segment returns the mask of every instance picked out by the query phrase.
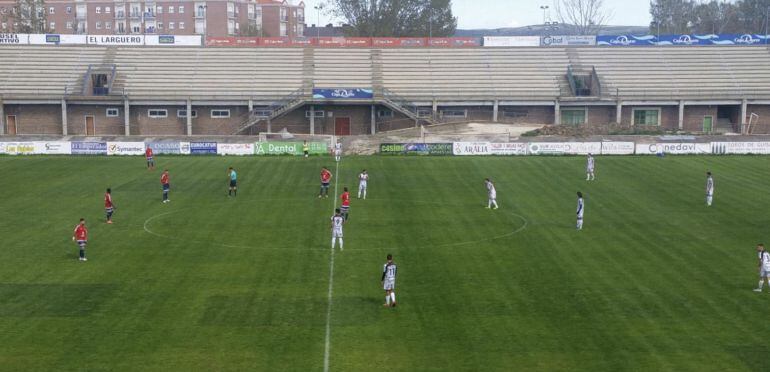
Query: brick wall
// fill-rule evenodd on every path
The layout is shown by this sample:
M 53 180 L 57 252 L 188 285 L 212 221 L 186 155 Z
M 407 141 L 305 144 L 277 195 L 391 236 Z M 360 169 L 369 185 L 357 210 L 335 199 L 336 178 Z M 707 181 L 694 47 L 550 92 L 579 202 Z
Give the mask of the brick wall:
M 61 109 L 61 105 L 12 105 L 6 104 L 4 108 L 6 116 L 15 114 L 16 118 L 17 134 L 62 134 Z
M 87 116 L 94 116 L 95 135 L 125 135 L 123 109 L 122 105 L 111 106 L 91 105 L 74 105 L 70 104 L 67 109 L 68 133 L 72 135 L 85 135 L 85 124 Z M 118 117 L 107 117 L 106 112 L 108 107 L 118 109 Z
M 154 106 L 131 106 L 129 114 L 130 128 L 131 135 L 186 135 L 186 119 L 177 117 L 177 110 L 187 108 L 184 106 L 164 106 L 160 107 Z M 168 114 L 166 118 L 150 118 L 148 114 L 148 109 L 163 109 L 167 110 Z
M 683 130 L 691 132 L 703 132 L 703 120 L 705 116 L 713 116 L 713 126 L 716 127 L 717 119 L 717 106 L 686 106 L 684 112 L 684 126 Z

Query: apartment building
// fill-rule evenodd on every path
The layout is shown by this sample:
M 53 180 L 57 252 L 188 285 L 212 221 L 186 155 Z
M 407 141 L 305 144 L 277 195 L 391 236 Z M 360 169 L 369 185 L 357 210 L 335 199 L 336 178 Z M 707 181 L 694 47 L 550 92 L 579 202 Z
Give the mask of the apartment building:
M 303 2 L 284 0 L 148 0 L 141 1 L 101 0 L 48 0 L 42 2 L 38 9 L 39 19 L 45 18 L 45 32 L 60 34 L 125 35 L 136 34 L 191 35 L 197 34 L 210 37 L 245 36 L 280 37 L 304 37 L 305 7 Z M 24 20 L 15 15 L 15 0 L 0 0 L 0 33 L 18 33 Z

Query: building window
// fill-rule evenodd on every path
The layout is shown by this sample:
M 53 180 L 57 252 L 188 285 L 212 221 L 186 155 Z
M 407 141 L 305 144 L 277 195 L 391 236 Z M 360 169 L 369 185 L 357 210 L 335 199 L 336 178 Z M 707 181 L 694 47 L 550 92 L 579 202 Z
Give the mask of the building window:
M 67 14 L 71 14 L 72 12 L 72 8 L 71 6 L 67 6 L 66 8 L 66 12 Z
M 288 22 L 288 19 L 287 10 L 285 7 L 281 7 L 280 10 L 280 21 L 283 22 Z
M 49 29 L 53 31 L 54 29 L 55 31 L 55 22 L 50 22 L 49 25 Z
M 417 113 L 418 113 L 418 117 L 425 118 L 423 117 L 428 117 L 428 118 L 433 116 L 433 112 L 432 108 L 418 108 Z
M 119 109 L 117 108 L 110 108 L 106 109 L 106 116 L 109 117 L 118 117 L 119 115 Z
M 178 12 L 179 14 L 183 14 L 185 11 L 185 7 L 183 6 L 178 6 Z
M 49 14 L 53 14 L 51 15 L 55 14 L 55 10 L 54 7 L 49 7 Z
M 187 116 L 187 110 L 185 109 L 179 109 L 181 110 L 177 110 L 177 117 L 180 118 L 186 118 Z M 191 110 L 192 116 L 192 118 L 197 118 L 197 110 Z
M 287 27 L 286 23 L 281 23 L 280 26 L 280 36 L 284 37 L 287 36 Z
M 213 118 L 229 118 L 230 116 L 230 110 L 228 109 L 212 109 L 210 113 L 210 117 Z
M 149 109 L 148 112 L 148 116 L 151 118 L 165 118 L 169 115 L 168 114 L 166 109 Z
M 109 30 L 112 29 L 112 23 L 110 22 L 105 22 L 105 29 Z
M 169 22 L 168 27 L 169 30 L 174 30 L 175 28 L 175 22 Z
M 69 21 L 67 22 L 66 23 L 66 29 L 72 29 L 73 27 L 73 23 Z
M 179 29 L 181 30 L 185 28 L 185 23 L 183 22 L 179 22 L 178 26 L 178 30 Z
M 267 118 L 271 116 L 272 115 L 272 111 L 270 110 L 254 110 L 253 113 L 254 116 L 258 118 Z M 309 117 L 309 112 L 310 111 L 306 112 L 306 117 Z
M 239 29 L 240 23 L 237 23 L 236 21 L 235 26 L 235 30 L 238 31 L 239 31 Z
M 97 14 L 101 14 L 101 7 L 96 7 L 95 9 L 95 13 Z
M 227 31 L 229 35 L 233 35 L 234 34 L 235 26 L 235 22 L 232 20 L 228 20 L 227 29 Z
M 377 111 L 377 116 L 380 118 L 392 118 L 393 116 L 393 111 L 388 109 L 381 109 Z
M 315 110 L 314 113 L 315 118 L 324 118 L 325 116 L 325 112 L 322 110 Z M 305 111 L 305 116 L 306 118 L 310 118 L 311 114 L 310 115 L 311 111 L 310 110 L 306 110 L 308 111 Z
M 585 108 L 570 108 L 564 109 L 564 107 L 561 111 L 561 125 L 570 125 L 574 126 L 586 124 L 586 117 L 587 117 Z
M 105 12 L 106 14 L 110 14 L 111 12 L 111 7 L 107 6 L 106 8 L 105 6 Z
M 157 29 L 159 30 L 163 30 L 164 24 L 163 22 L 158 22 L 157 25 Z
M 229 18 L 233 18 L 234 16 L 234 4 L 228 2 L 227 5 L 227 14 Z
M 163 7 L 161 6 L 157 6 L 156 9 L 156 14 L 160 15 L 161 14 L 163 13 Z
M 466 118 L 467 116 L 467 110 L 463 109 L 450 109 L 448 110 L 442 110 L 441 112 L 443 117 L 452 118 Z
M 642 108 L 636 109 L 636 107 L 633 111 L 633 125 L 645 125 L 656 126 L 660 125 L 660 108 Z
M 1 25 L 2 29 L 5 30 L 7 29 L 8 25 L 6 22 L 3 22 Z
M 526 110 L 504 110 L 503 113 L 503 118 L 514 119 L 527 118 L 528 116 L 528 111 Z
M 296 36 L 301 37 L 305 36 L 304 35 L 304 24 L 300 23 L 296 25 L 297 29 Z
M 97 21 L 95 24 L 95 28 L 98 30 L 101 29 L 101 24 L 102 26 L 101 22 Z
M 169 14 L 173 14 L 175 10 L 174 6 L 168 6 L 168 12 Z
M 0 7 L 0 14 L 7 14 L 7 8 L 3 7 Z

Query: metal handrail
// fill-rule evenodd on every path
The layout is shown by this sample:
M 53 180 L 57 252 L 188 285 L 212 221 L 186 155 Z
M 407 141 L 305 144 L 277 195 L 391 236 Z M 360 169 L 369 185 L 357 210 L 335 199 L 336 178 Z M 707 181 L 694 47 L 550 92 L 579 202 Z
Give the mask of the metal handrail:
M 567 79 L 570 86 L 571 91 L 573 95 L 573 96 L 577 96 L 577 88 L 573 72 L 572 65 L 568 65 L 567 68 Z
M 597 90 L 594 95 L 600 97 L 602 96 L 602 88 L 601 83 L 596 70 L 595 66 L 592 66 L 592 78 L 594 81 Z

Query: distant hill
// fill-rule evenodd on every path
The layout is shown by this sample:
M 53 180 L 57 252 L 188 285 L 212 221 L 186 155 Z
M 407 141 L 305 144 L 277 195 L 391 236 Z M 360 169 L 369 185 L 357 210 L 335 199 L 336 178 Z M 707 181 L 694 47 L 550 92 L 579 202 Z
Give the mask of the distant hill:
M 540 36 L 544 35 L 543 25 L 532 25 L 523 27 L 511 28 L 485 29 L 458 29 L 455 34 L 456 37 L 472 37 L 495 36 Z M 646 26 L 606 26 L 598 33 L 601 35 L 641 34 L 647 34 L 650 29 Z M 559 25 L 560 29 L 555 31 L 551 31 L 550 34 L 555 35 L 572 35 L 577 34 L 575 26 L 569 25 Z

